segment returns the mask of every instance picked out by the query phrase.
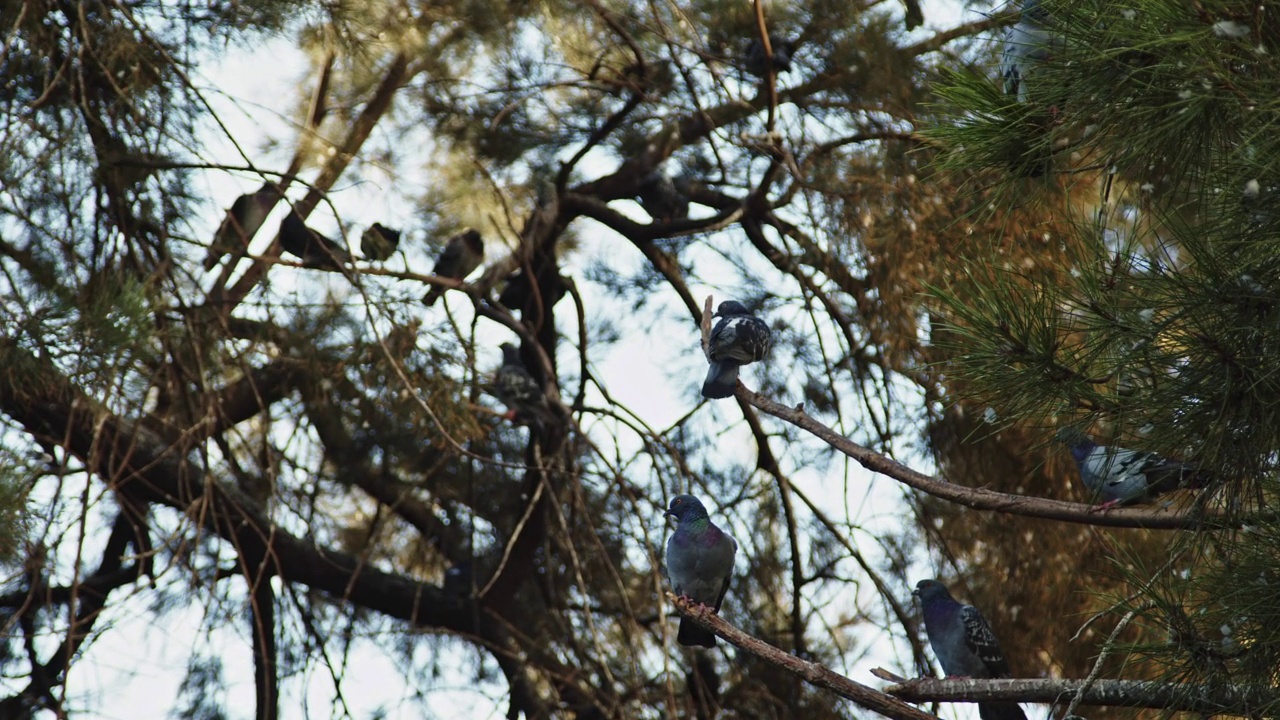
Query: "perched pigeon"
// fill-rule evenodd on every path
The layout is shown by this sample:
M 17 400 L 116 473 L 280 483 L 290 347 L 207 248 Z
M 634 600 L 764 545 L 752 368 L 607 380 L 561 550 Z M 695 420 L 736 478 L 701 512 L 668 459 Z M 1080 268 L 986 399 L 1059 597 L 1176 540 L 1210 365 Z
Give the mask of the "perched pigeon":
M 384 226 L 376 222 L 363 232 L 361 239 L 361 251 L 365 259 L 372 261 L 382 261 L 391 257 L 397 249 L 401 238 L 401 232 Z
M 280 187 L 273 183 L 268 183 L 257 191 L 239 196 L 233 203 L 216 232 L 203 265 L 205 271 L 211 270 L 225 254 L 244 252 L 252 238 L 261 227 L 273 207 L 283 196 Z
M 718 307 L 713 317 L 721 318 L 710 333 L 709 352 L 710 366 L 702 390 L 703 397 L 713 399 L 730 397 L 736 388 L 739 366 L 762 360 L 771 347 L 771 331 L 765 322 L 751 315 L 741 303 L 734 301 L 724 301 Z
M 475 270 L 484 259 L 484 244 L 479 232 L 473 229 L 468 229 L 448 239 L 431 273 L 439 277 L 461 280 Z M 443 286 L 433 285 L 424 296 L 423 301 L 427 306 L 432 306 L 445 290 Z
M 655 169 L 642 179 L 637 190 L 637 196 L 641 205 L 655 222 L 666 222 L 687 218 L 689 207 L 689 197 L 680 191 L 673 179 L 660 169 Z
M 1035 65 L 1050 60 L 1054 46 L 1061 41 L 1048 27 L 1049 19 L 1048 13 L 1040 6 L 1040 0 L 1023 0 L 1019 21 L 1007 31 L 1002 49 L 1000 67 L 1005 94 L 1016 96 L 1019 102 L 1027 102 L 1026 82 Z
M 1161 494 L 1181 488 L 1199 488 L 1206 484 L 1207 478 L 1193 466 L 1164 458 L 1154 453 L 1099 445 L 1077 428 L 1064 427 L 1058 431 L 1056 438 L 1069 446 L 1084 485 L 1099 504 L 1093 510 L 1107 510 L 1117 505 L 1143 502 Z
M 947 677 L 1006 678 L 1011 676 L 1009 666 L 987 621 L 975 607 L 957 602 L 944 585 L 935 580 L 929 579 L 918 582 L 912 594 L 920 600 L 926 632 L 931 646 Z M 983 702 L 977 704 L 981 720 L 1026 720 L 1025 714 L 1016 702 Z
M 338 269 L 342 263 L 350 261 L 351 257 L 347 250 L 333 240 L 307 227 L 296 211 L 291 211 L 281 223 L 279 235 L 280 243 L 283 250 L 299 258 L 308 266 L 331 269 Z
M 518 348 L 510 343 L 503 343 L 501 347 L 504 357 L 503 364 L 496 373 L 493 385 L 493 394 L 509 407 L 507 418 L 519 424 L 528 424 L 541 425 L 551 414 L 543 391 L 521 361 Z
M 559 275 L 553 263 L 546 263 L 541 266 L 547 282 L 538 281 L 537 287 L 549 287 L 549 296 L 542 297 L 540 304 L 533 301 L 534 285 L 530 282 L 529 275 L 521 268 L 509 276 L 499 296 L 499 301 L 503 306 L 513 310 L 541 307 L 542 312 L 555 305 L 566 295 L 568 288 L 567 280 Z
M 793 56 L 799 44 L 794 41 L 786 40 L 782 36 L 770 33 L 769 42 L 773 53 L 772 64 L 776 74 L 786 73 L 791 69 Z M 744 58 L 744 68 L 749 74 L 761 78 L 766 76 L 768 67 L 765 46 L 759 37 L 752 39 L 747 46 Z
M 728 588 L 732 574 L 737 545 L 734 539 L 711 522 L 704 506 L 697 498 L 689 495 L 678 495 L 672 499 L 665 516 L 675 518 L 678 525 L 667 541 L 665 560 L 668 576 L 677 595 L 689 598 L 718 612 Z M 715 634 L 682 617 L 676 641 L 685 646 L 715 647 L 716 643 Z

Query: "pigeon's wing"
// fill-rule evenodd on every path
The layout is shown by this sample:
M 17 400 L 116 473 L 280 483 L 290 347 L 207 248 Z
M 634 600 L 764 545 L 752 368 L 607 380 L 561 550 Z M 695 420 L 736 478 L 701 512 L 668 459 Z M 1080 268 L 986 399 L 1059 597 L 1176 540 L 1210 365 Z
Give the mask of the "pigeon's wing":
M 981 660 L 988 670 L 991 677 L 1006 677 L 1010 673 L 1008 664 L 988 623 L 978 610 L 972 606 L 966 605 L 961 608 L 960 617 L 963 624 L 965 642 L 970 651 Z
M 759 319 L 749 316 L 734 316 L 721 320 L 713 330 L 710 339 L 710 355 L 713 360 L 747 364 L 761 360 L 769 350 L 771 343 L 771 334 L 767 325 Z
M 725 596 L 729 587 L 732 576 L 734 561 L 736 557 L 737 545 L 735 538 L 712 526 L 717 531 L 726 542 L 723 546 L 728 548 L 728 558 L 721 587 L 717 595 L 714 605 L 714 609 L 718 612 L 720 609 Z

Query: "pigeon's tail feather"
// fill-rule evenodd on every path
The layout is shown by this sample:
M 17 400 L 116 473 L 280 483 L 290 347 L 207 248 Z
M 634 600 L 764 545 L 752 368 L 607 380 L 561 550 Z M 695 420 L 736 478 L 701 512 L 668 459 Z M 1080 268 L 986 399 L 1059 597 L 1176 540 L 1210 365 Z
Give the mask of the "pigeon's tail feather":
M 1027 720 L 1025 713 L 1017 703 L 1009 702 L 989 702 L 977 704 L 981 720 Z
M 710 365 L 707 376 L 701 391 L 704 398 L 713 399 L 727 398 L 733 395 L 737 384 L 739 367 L 736 363 L 712 361 Z
M 714 633 L 687 619 L 682 618 L 679 625 L 677 641 L 682 646 L 698 646 L 712 648 L 716 647 L 716 637 Z
M 1155 495 L 1171 492 L 1180 489 L 1199 489 L 1205 487 L 1210 479 L 1195 466 L 1174 461 L 1167 461 L 1161 465 L 1146 472 L 1149 493 Z

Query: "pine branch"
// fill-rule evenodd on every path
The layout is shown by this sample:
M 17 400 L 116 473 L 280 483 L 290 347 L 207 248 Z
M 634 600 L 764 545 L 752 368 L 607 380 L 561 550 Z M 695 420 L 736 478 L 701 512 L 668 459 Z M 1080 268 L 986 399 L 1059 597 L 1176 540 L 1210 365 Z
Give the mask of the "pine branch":
M 1280 701 L 1280 691 L 1272 687 L 1232 685 L 1200 685 L 1132 680 L 1034 679 L 948 679 L 920 678 L 905 681 L 885 688 L 884 692 L 910 702 L 968 702 L 1005 701 L 1055 703 L 1075 694 L 1081 694 L 1081 704 L 1099 706 L 1136 707 L 1190 712 L 1244 714 L 1246 709 L 1271 706 Z M 880 677 L 895 678 L 891 673 L 878 669 L 873 673 Z
M 1154 508 L 1117 508 L 1095 513 L 1089 505 L 1006 493 L 955 484 L 914 470 L 905 465 L 851 441 L 805 413 L 802 405 L 787 407 L 740 385 L 736 391 L 738 398 L 767 413 L 809 432 L 871 471 L 887 476 L 921 492 L 971 508 L 1097 526 L 1176 530 L 1215 530 L 1231 527 L 1237 528 L 1275 517 L 1270 513 L 1250 518 L 1230 518 L 1220 513 L 1205 513 L 1198 510 L 1175 512 Z

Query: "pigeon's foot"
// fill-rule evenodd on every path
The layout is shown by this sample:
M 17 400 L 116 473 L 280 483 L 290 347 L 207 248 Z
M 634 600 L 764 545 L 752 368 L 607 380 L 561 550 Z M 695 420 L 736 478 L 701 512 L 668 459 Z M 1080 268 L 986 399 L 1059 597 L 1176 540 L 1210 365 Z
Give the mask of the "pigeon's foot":
M 1106 512 L 1117 506 L 1121 502 L 1118 500 L 1112 500 L 1104 503 L 1092 506 L 1089 510 L 1090 513 L 1101 512 Z

